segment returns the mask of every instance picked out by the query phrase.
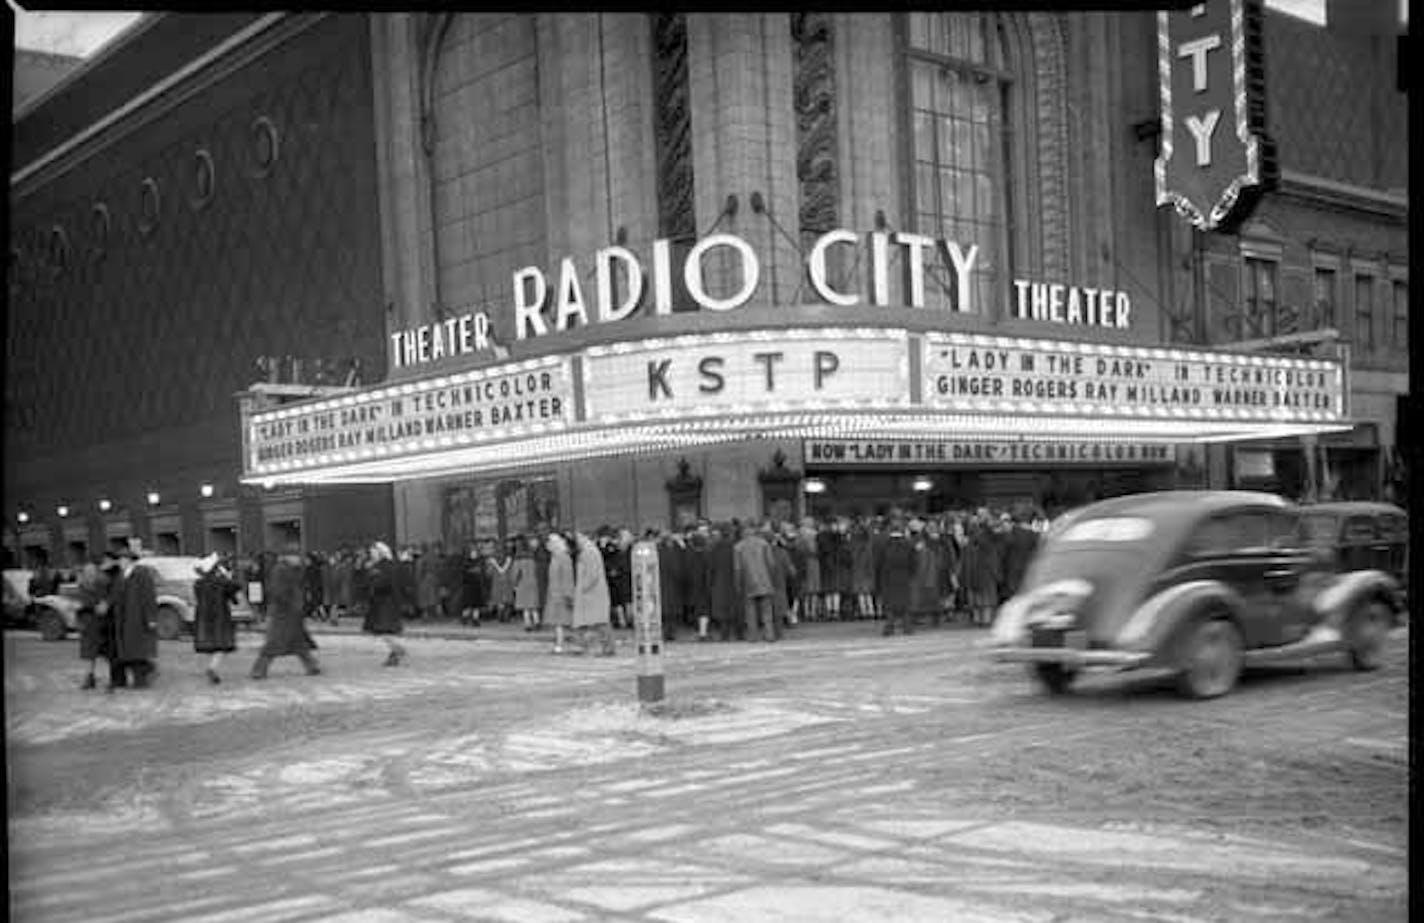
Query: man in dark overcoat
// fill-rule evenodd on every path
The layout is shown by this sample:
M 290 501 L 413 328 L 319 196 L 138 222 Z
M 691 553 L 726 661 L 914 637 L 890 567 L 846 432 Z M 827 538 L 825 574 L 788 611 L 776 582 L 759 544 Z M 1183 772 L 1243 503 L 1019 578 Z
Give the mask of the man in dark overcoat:
M 139 562 L 137 551 L 130 546 L 119 553 L 121 571 L 117 610 L 115 614 L 113 658 L 121 677 L 126 678 L 131 675 L 133 688 L 147 688 L 150 684 L 158 652 L 156 580 L 153 570 Z M 121 686 L 127 683 L 121 682 L 113 685 Z
M 290 655 L 296 656 L 301 660 L 308 676 L 318 674 L 321 670 L 312 652 L 315 645 L 304 624 L 305 599 L 304 592 L 305 563 L 298 550 L 294 549 L 277 559 L 269 574 L 269 601 L 265 643 L 251 669 L 251 678 L 259 680 L 265 679 L 271 662 L 276 657 Z
M 678 535 L 665 531 L 657 543 L 659 574 L 659 587 L 662 606 L 662 621 L 665 641 L 675 641 L 678 626 L 685 620 L 686 592 L 686 563 L 684 559 L 685 549 Z
M 875 563 L 875 586 L 887 619 L 882 633 L 886 636 L 893 635 L 897 622 L 905 634 L 910 633 L 909 614 L 911 603 L 911 586 L 915 568 L 916 551 L 906 534 L 903 516 L 894 515 Z
M 407 656 L 406 648 L 395 638 L 404 631 L 397 596 L 397 577 L 390 547 L 385 542 L 377 541 L 369 549 L 369 565 L 366 571 L 366 586 L 367 594 L 362 631 L 380 637 L 388 648 L 388 656 L 383 665 L 393 667 L 399 665 Z
M 712 528 L 712 536 L 707 555 L 709 611 L 711 619 L 719 628 L 722 641 L 730 641 L 735 633 L 738 640 L 745 639 L 745 625 L 741 603 L 736 593 L 733 553 L 734 544 L 729 525 Z
M 1017 594 L 1027 570 L 1037 549 L 1039 537 L 1037 533 L 1028 526 L 1028 514 L 1021 510 L 1015 517 L 1013 523 L 1003 535 L 1004 563 L 1004 585 L 1001 591 L 1001 599 L 1006 600 Z

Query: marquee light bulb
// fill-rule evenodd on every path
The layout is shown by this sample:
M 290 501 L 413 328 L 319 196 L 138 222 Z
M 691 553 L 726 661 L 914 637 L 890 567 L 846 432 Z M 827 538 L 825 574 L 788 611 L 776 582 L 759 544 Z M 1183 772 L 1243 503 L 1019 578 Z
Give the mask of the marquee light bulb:
M 147 502 L 152 506 L 158 505 L 160 501 L 160 495 L 156 492 L 149 492 L 147 495 Z
M 106 499 L 101 499 L 98 504 L 98 506 L 101 512 L 109 512 L 112 508 L 112 504 L 110 500 Z
M 61 505 L 57 507 L 57 513 L 59 517 L 63 518 L 68 516 L 69 512 L 69 507 L 65 505 Z
M 21 511 L 17 513 L 17 521 L 21 524 L 28 523 L 30 517 L 25 511 Z
M 211 498 L 214 494 L 215 490 L 214 485 L 207 483 L 201 485 L 200 490 L 201 496 L 205 498 Z

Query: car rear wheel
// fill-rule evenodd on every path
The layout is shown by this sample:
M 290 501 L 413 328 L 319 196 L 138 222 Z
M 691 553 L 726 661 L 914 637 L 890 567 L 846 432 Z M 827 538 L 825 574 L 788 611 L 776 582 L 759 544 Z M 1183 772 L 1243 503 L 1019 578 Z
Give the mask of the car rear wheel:
M 157 632 L 160 639 L 167 640 L 174 640 L 180 638 L 183 628 L 183 621 L 181 615 L 173 606 L 160 606 L 157 615 Z
M 1227 619 L 1214 619 L 1199 624 L 1187 637 L 1177 679 L 1178 690 L 1185 696 L 1201 699 L 1224 695 L 1234 687 L 1241 672 L 1242 660 L 1242 638 L 1235 626 Z
M 1076 671 L 1062 664 L 1056 663 L 1035 663 L 1030 665 L 1031 674 L 1041 687 L 1049 693 L 1055 695 L 1061 695 L 1068 692 L 1075 677 Z
M 47 609 L 41 611 L 37 618 L 37 626 L 44 641 L 60 641 L 67 635 L 67 628 L 61 615 L 53 610 Z
M 1349 620 L 1348 649 L 1351 664 L 1355 669 L 1365 671 L 1378 670 L 1383 664 L 1385 643 L 1392 619 L 1390 612 L 1384 604 L 1377 601 L 1372 601 L 1361 605 Z

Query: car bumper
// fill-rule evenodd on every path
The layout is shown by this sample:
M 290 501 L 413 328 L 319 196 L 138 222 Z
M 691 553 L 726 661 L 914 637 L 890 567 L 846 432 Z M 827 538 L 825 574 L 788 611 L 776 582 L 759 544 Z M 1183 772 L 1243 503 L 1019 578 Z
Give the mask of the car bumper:
M 991 650 L 991 658 L 999 662 L 1056 663 L 1077 668 L 1102 668 L 1124 670 L 1142 666 L 1148 663 L 1152 655 L 1145 652 L 1102 650 L 1089 650 L 1069 648 L 1009 646 Z

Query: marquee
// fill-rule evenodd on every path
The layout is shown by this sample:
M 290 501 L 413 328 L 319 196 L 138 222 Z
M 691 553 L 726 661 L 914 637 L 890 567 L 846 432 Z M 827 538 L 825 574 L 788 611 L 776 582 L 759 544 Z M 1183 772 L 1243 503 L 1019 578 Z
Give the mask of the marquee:
M 1015 443 L 1176 443 L 1268 438 L 1349 429 L 1346 370 L 1338 360 L 1264 356 L 1194 349 L 1156 348 L 945 332 L 918 333 L 892 326 L 822 327 L 683 334 L 587 346 L 568 353 L 512 362 L 244 413 L 244 480 L 253 483 L 360 483 L 524 468 L 593 458 L 693 448 L 757 438 Z M 997 448 L 1002 457 L 1037 462 L 1028 449 Z

